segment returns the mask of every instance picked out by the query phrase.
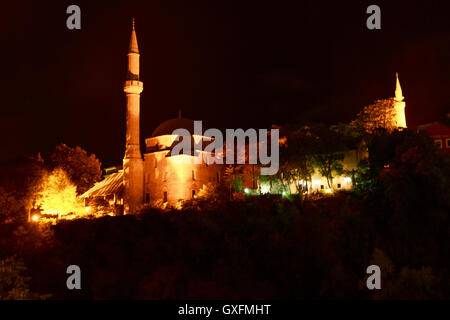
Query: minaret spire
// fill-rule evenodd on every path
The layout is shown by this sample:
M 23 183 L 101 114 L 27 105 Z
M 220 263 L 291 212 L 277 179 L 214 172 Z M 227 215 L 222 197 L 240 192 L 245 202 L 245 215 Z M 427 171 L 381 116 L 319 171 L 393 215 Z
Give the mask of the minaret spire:
M 398 101 L 403 101 L 404 97 L 403 98 L 401 86 L 399 80 L 398 73 L 396 73 L 396 81 L 395 96 L 395 100 Z
M 136 19 L 132 18 L 132 31 L 130 39 L 129 49 L 129 53 L 139 53 L 137 39 L 135 28 L 135 20 Z
M 407 128 L 405 112 L 405 108 L 406 104 L 403 96 L 398 75 L 398 73 L 396 73 L 396 84 L 394 102 L 395 118 L 394 116 L 396 127 L 401 128 Z

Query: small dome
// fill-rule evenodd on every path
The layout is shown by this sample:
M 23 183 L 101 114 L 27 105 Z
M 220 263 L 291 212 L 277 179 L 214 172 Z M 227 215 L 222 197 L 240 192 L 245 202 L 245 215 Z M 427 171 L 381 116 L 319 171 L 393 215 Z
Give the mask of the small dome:
M 152 133 L 152 137 L 155 137 L 165 135 L 170 135 L 172 134 L 174 130 L 179 129 L 181 128 L 186 129 L 192 134 L 194 133 L 194 121 L 190 119 L 186 118 L 174 118 L 165 121 L 160 124 Z

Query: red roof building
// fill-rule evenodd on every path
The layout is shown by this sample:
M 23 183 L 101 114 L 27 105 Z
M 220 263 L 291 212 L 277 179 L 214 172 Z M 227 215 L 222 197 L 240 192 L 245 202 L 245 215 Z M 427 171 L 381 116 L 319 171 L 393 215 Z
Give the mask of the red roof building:
M 440 122 L 436 121 L 431 123 L 420 125 L 418 127 L 418 132 L 425 132 L 433 139 L 437 146 L 443 150 L 444 154 L 450 154 L 450 128 L 444 124 Z

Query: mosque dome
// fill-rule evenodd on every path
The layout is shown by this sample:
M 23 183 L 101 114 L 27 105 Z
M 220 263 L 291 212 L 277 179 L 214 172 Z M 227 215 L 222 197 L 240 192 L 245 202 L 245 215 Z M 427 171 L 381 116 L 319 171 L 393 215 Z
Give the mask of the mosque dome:
M 170 135 L 172 134 L 174 130 L 182 128 L 188 130 L 192 135 L 194 132 L 194 121 L 188 118 L 174 118 L 165 121 L 160 124 L 152 133 L 152 137 L 156 137 L 166 135 Z

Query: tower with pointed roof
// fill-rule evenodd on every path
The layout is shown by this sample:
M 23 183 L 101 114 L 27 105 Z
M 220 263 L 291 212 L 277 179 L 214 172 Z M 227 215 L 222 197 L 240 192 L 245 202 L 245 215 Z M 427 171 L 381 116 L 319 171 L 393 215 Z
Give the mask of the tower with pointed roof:
M 398 73 L 396 73 L 396 84 L 394 102 L 395 116 L 395 120 L 397 124 L 396 126 L 400 128 L 407 128 L 406 122 L 405 111 L 405 106 L 406 106 L 402 92 L 398 75 Z
M 126 79 L 124 86 L 124 91 L 126 94 L 126 106 L 127 110 L 126 123 L 126 142 L 125 155 L 123 161 L 123 166 L 124 206 L 124 214 L 134 213 L 143 202 L 144 175 L 143 172 L 143 160 L 140 148 L 140 95 L 143 90 L 143 83 L 140 79 L 139 74 L 139 53 L 135 27 L 135 23 L 133 18 L 132 23 L 132 29 L 128 53 L 128 67 Z

